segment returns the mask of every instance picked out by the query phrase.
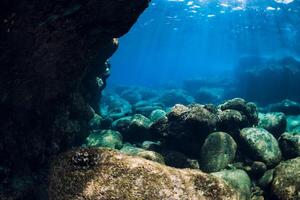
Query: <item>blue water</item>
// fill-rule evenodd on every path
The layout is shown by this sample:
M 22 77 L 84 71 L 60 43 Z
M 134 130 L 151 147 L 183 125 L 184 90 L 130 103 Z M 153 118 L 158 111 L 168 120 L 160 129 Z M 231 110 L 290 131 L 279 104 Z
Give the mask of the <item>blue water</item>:
M 143 14 L 128 34 L 119 39 L 120 47 L 111 59 L 112 73 L 107 85 L 116 85 L 120 84 L 127 85 L 156 86 L 167 83 L 179 83 L 183 80 L 190 78 L 220 76 L 231 74 L 241 57 L 246 56 L 261 56 L 275 58 L 287 56 L 299 57 L 300 47 L 300 4 L 298 0 L 195 0 L 153 0 L 150 6 Z

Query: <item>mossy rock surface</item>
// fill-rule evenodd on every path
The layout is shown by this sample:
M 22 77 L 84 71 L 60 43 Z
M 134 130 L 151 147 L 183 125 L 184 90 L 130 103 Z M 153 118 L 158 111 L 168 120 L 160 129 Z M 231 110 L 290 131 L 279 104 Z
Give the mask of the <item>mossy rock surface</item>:
M 86 142 L 85 146 L 90 147 L 107 147 L 115 149 L 119 149 L 122 148 L 122 136 L 118 131 L 108 130 L 103 130 L 101 131 L 94 131 L 86 138 Z
M 125 145 L 120 149 L 120 153 L 121 152 L 128 155 L 137 156 L 144 158 L 148 160 L 154 161 L 163 164 L 165 164 L 164 157 L 160 154 L 154 151 L 146 150 L 141 148 L 135 147 L 127 144 Z
M 260 113 L 259 116 L 259 122 L 258 126 L 265 129 L 271 133 L 277 138 L 283 133 L 286 131 L 287 125 L 287 120 L 285 114 L 280 112 L 271 112 L 273 113 L 268 113 L 264 114 Z
M 237 145 L 233 138 L 228 134 L 224 132 L 214 132 L 209 135 L 206 139 L 201 149 L 201 154 L 200 165 L 202 170 L 206 172 L 215 172 L 225 168 L 226 166 L 234 160 L 236 152 L 237 146 Z
M 300 198 L 300 157 L 298 157 L 293 159 L 282 162 L 275 168 L 274 173 L 274 178 L 272 182 L 272 195 L 274 195 L 274 198 L 281 200 L 299 200 Z
M 279 144 L 282 151 L 284 157 L 288 159 L 293 158 L 300 156 L 300 131 L 297 133 L 287 133 L 287 132 L 281 135 L 279 139 Z
M 246 153 L 250 157 L 254 159 L 256 159 L 263 162 L 267 165 L 270 166 L 274 166 L 280 162 L 282 156 L 281 155 L 281 151 L 278 143 L 274 136 L 266 130 L 262 128 L 245 128 L 240 131 L 240 135 L 244 146 L 243 147 L 245 155 Z
M 184 200 L 198 199 L 205 200 L 209 199 L 214 200 L 238 200 L 238 195 L 231 186 L 221 179 L 198 170 L 184 169 L 177 169 L 144 159 L 126 155 L 111 149 L 85 149 L 83 148 L 70 151 L 59 156 L 56 159 L 52 164 L 50 177 L 49 196 L 49 200 L 106 200 L 110 199 L 119 200 Z M 80 155 L 90 155 L 89 157 L 92 161 L 88 168 L 80 168 L 73 156 Z
M 219 177 L 223 179 L 234 188 L 238 191 L 239 195 L 239 200 L 246 200 L 250 199 L 251 191 L 251 180 L 247 174 L 244 170 L 237 169 L 235 170 L 226 170 L 218 172 L 212 173 L 213 176 Z

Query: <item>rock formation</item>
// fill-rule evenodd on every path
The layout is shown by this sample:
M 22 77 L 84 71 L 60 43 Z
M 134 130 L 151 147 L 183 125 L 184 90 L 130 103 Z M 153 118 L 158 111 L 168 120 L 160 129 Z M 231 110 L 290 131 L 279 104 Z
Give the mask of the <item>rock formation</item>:
M 94 113 L 99 111 L 98 105 L 102 90 L 105 85 L 105 80 L 109 76 L 110 66 L 107 60 L 116 50 L 118 45 L 117 38 L 128 32 L 139 16 L 148 5 L 148 0 L 91 0 L 83 1 L 73 0 L 69 1 L 55 0 L 36 1 L 22 0 L 2 0 L 0 4 L 0 48 L 1 52 L 0 61 L 1 70 L 0 77 L 0 111 L 1 115 L 0 126 L 0 147 L 1 171 L 0 184 L 11 180 L 11 176 L 25 176 L 37 172 L 47 164 L 52 155 L 79 144 L 87 135 L 87 123 Z M 6 184 L 5 189 L 10 188 Z M 13 188 L 16 192 L 19 188 Z

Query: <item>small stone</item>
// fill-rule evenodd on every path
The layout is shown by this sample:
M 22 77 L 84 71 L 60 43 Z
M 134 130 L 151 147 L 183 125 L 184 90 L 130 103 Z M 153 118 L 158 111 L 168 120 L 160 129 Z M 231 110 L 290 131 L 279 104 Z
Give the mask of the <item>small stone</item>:
M 254 161 L 251 166 L 251 170 L 250 172 L 252 176 L 257 177 L 261 177 L 267 169 L 267 167 L 265 163 L 258 161 Z
M 269 171 L 268 169 L 258 181 L 257 183 L 259 187 L 264 188 L 262 189 L 267 189 L 270 185 L 273 179 L 273 177 L 274 169 L 270 169 Z

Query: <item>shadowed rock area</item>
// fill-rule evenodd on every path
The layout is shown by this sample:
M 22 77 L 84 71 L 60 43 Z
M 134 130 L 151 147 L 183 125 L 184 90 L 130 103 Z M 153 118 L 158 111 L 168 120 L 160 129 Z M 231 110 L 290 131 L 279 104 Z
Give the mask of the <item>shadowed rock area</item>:
M 116 151 L 102 148 L 103 149 L 79 149 L 60 155 L 53 164 L 51 172 L 49 195 L 50 200 L 71 200 L 118 199 L 138 199 L 160 199 L 189 200 L 194 199 L 233 200 L 238 199 L 237 193 L 226 183 L 221 179 L 197 170 L 185 169 L 176 169 L 137 157 L 127 156 Z M 86 159 L 83 163 L 84 157 Z
M 85 1 L 73 0 L 68 1 L 56 0 L 33 1 L 25 0 L 2 0 L 0 4 L 0 64 L 1 68 L 0 79 L 0 157 L 1 161 L 0 168 L 0 194 L 3 187 L 6 193 L 10 193 L 10 188 L 14 193 L 12 199 L 27 199 L 26 192 L 33 200 L 38 187 L 34 187 L 36 182 L 43 181 L 39 173 L 49 162 L 51 156 L 78 144 L 88 135 L 87 124 L 94 114 L 99 112 L 98 105 L 102 90 L 105 86 L 106 79 L 109 75 L 110 66 L 107 60 L 117 49 L 117 38 L 128 32 L 139 16 L 148 5 L 148 0 L 89 0 Z M 16 177 L 25 177 L 30 176 L 30 181 L 22 186 L 10 182 Z

